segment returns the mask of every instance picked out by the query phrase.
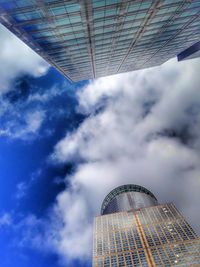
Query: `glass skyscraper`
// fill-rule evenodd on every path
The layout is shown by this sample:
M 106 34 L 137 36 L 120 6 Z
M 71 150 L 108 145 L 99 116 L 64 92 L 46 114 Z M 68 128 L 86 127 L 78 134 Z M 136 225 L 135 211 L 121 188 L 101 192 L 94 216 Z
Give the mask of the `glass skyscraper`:
M 169 59 L 181 53 L 196 43 L 200 41 L 200 0 L 0 0 L 0 22 L 4 25 L 67 77 L 73 81 L 83 80 L 160 65 Z M 199 56 L 198 52 L 194 56 Z
M 159 204 L 155 196 L 149 191 L 143 187 L 135 185 L 124 185 L 112 190 L 107 196 L 103 202 L 101 212 L 101 216 L 97 216 L 94 221 L 93 244 L 93 267 L 130 267 L 135 266 L 150 267 L 161 266 L 165 267 L 172 266 L 180 266 L 184 267 L 195 266 L 200 266 L 200 239 L 176 208 L 173 203 L 163 204 Z
M 178 57 L 178 61 L 182 61 L 183 60 L 195 58 L 200 57 L 200 41 L 199 41 L 183 51 L 179 54 L 178 53 L 177 59 Z

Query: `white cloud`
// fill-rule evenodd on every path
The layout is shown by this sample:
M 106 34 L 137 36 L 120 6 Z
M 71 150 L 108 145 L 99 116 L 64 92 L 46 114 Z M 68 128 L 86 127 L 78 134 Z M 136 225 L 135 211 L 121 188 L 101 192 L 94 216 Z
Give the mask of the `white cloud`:
M 52 242 L 55 248 L 60 254 L 64 256 L 67 251 L 67 256 L 68 260 L 75 258 L 81 253 L 81 258 L 83 259 L 88 256 L 88 252 L 90 252 L 90 246 L 88 246 L 91 240 L 91 232 L 89 220 L 89 216 L 90 212 L 87 208 L 87 204 L 85 198 L 81 196 L 77 198 L 77 191 L 72 192 L 65 192 L 59 195 L 57 201 L 59 201 L 54 214 L 58 220 L 59 218 L 64 226 L 64 227 L 55 228 L 56 232 L 53 233 L 52 237 L 53 237 L 50 243 Z M 67 208 L 67 214 L 65 211 Z M 53 232 L 51 228 L 50 232 Z M 64 236 L 68 239 L 64 238 Z M 54 219 L 53 222 L 54 225 Z
M 4 226 L 10 226 L 12 223 L 12 218 L 10 214 L 9 213 L 5 213 L 1 215 L 0 218 L 0 228 Z
M 197 146 L 200 144 L 199 129 L 200 108 L 199 73 L 200 61 L 196 60 L 178 63 L 173 59 L 161 67 L 120 75 L 98 79 L 79 92 L 79 111 L 90 115 L 75 132 L 67 136 L 56 145 L 52 159 L 61 162 L 76 162 L 78 166 L 76 171 L 71 177 L 67 177 L 72 187 L 59 195 L 55 207 L 60 215 L 61 227 L 55 230 L 52 240 L 56 242 L 57 250 L 65 259 L 90 256 L 92 243 L 91 237 L 93 216 L 99 214 L 102 201 L 106 194 L 116 186 L 128 183 L 135 183 L 146 187 L 156 195 L 160 202 L 174 202 L 196 229 L 200 230 L 197 223 L 200 219 L 198 211 L 199 195 L 200 154 Z
M 1 48 L 0 55 L 0 59 L 1 63 L 0 68 L 0 79 L 1 83 L 0 88 L 0 92 L 5 92 L 12 89 L 12 81 L 17 77 L 24 74 L 29 74 L 34 77 L 38 77 L 43 75 L 47 72 L 49 65 L 38 55 L 26 45 L 19 39 L 10 32 L 2 25 L 0 25 Z
M 42 110 L 30 110 L 22 117 L 18 114 L 14 114 L 16 115 L 15 120 L 11 120 L 7 122 L 6 127 L 6 129 L 4 129 L 0 130 L 0 135 L 2 136 L 6 136 L 12 139 L 18 139 L 27 140 L 37 136 L 41 128 L 46 116 L 44 111 Z
M 32 113 L 28 113 L 26 117 L 26 126 L 27 126 L 25 131 L 30 133 L 34 133 L 38 131 L 38 130 L 41 126 L 44 119 L 45 113 L 40 111 L 36 111 Z
M 66 115 L 71 111 L 66 110 L 62 107 L 58 106 L 56 110 L 52 109 L 49 109 L 49 103 L 57 97 L 61 98 L 61 95 L 66 93 L 66 84 L 65 82 L 61 85 L 56 84 L 46 90 L 42 90 L 42 88 L 33 87 L 32 89 L 30 84 L 30 92 L 28 96 L 24 98 L 17 94 L 17 89 L 10 94 L 4 95 L 0 95 L 0 116 L 1 120 L 0 127 L 0 137 L 14 138 L 23 139 L 32 139 L 33 137 L 37 137 L 42 125 L 46 118 L 50 121 L 54 119 L 55 116 L 58 117 Z M 45 128 L 41 136 L 53 135 L 55 128 Z M 14 99 L 14 101 L 11 100 Z
M 47 90 L 49 91 L 41 92 L 36 92 L 32 94 L 29 95 L 27 102 L 30 103 L 36 101 L 36 102 L 40 102 L 44 103 L 49 101 L 54 98 L 61 95 L 64 92 L 66 92 L 66 85 L 64 82 L 62 86 L 58 86 L 57 84 L 53 85 L 52 87 Z

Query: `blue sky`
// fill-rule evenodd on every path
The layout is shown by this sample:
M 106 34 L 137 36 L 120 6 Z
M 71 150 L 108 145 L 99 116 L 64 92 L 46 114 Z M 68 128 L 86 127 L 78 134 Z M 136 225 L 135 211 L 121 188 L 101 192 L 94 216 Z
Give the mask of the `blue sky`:
M 135 183 L 146 187 L 154 193 L 160 202 L 173 202 L 184 215 L 198 233 L 200 232 L 198 224 L 200 217 L 199 213 L 200 161 L 200 107 L 199 74 L 200 60 L 198 59 L 177 63 L 174 58 L 162 66 L 150 69 L 72 84 L 14 36 L 1 26 L 0 31 L 1 42 L 0 93 L 0 267 L 91 266 L 92 224 L 93 217 L 99 214 L 101 203 L 106 194 L 116 186 L 127 183 Z

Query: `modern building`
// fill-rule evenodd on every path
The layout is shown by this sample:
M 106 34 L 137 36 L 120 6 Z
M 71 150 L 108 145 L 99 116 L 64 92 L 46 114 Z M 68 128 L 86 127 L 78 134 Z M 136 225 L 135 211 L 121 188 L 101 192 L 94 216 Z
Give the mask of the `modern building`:
M 143 187 L 130 184 L 132 185 L 124 185 L 114 189 L 107 195 L 103 202 L 101 210 L 101 216 L 97 216 L 94 221 L 93 252 L 93 267 L 131 267 L 135 266 L 150 267 L 160 266 L 164 267 L 173 266 L 180 266 L 184 267 L 193 266 L 200 266 L 200 239 L 176 208 L 174 204 L 159 204 L 155 196 L 148 190 Z
M 0 22 L 5 26 L 72 81 L 76 81 L 89 79 L 146 68 L 162 64 L 171 58 L 176 56 L 196 43 L 200 41 L 200 0 L 78 0 L 0 0 Z
M 200 57 L 200 41 L 199 41 L 183 51 L 177 56 L 178 60 L 179 61 L 195 58 Z

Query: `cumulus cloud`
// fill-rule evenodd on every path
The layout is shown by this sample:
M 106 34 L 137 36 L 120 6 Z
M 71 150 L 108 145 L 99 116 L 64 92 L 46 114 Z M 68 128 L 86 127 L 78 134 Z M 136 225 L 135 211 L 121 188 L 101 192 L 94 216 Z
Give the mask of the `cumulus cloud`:
M 127 183 L 139 184 L 151 190 L 157 197 L 160 202 L 174 202 L 179 209 L 198 232 L 200 232 L 198 224 L 200 217 L 198 210 L 200 179 L 200 155 L 199 150 L 200 138 L 199 134 L 200 110 L 200 93 L 199 89 L 200 79 L 199 74 L 200 60 L 195 60 L 179 63 L 173 59 L 162 66 L 146 70 L 98 79 L 79 91 L 78 95 L 79 101 L 79 111 L 89 116 L 74 133 L 69 134 L 56 145 L 52 160 L 59 162 L 73 162 L 77 164 L 77 168 L 73 175 L 66 178 L 70 186 L 58 196 L 55 208 L 61 222 L 60 228 L 56 230 L 52 236 L 52 242 L 56 243 L 57 250 L 65 259 L 91 257 L 92 235 L 92 220 L 94 216 L 99 214 L 102 201 L 107 193 L 115 187 Z
M 7 91 L 12 89 L 12 81 L 17 77 L 21 75 L 28 74 L 34 77 L 38 77 L 43 75 L 48 71 L 49 65 L 38 55 L 26 45 L 19 39 L 10 32 L 2 25 L 0 25 L 1 46 L 0 59 L 1 63 L 0 68 L 0 82 L 1 80 L 0 92 L 3 93 Z

